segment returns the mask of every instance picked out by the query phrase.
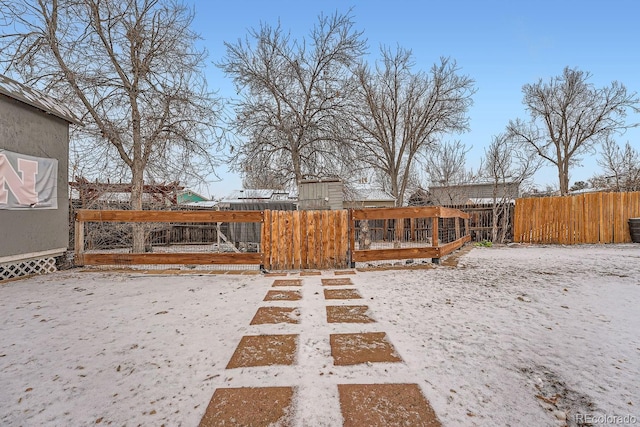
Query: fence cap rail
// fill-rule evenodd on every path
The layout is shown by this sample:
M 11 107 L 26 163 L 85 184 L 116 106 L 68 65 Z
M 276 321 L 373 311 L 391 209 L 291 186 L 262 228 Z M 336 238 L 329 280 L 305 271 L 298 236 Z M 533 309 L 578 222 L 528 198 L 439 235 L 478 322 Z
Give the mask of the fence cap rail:
M 470 215 L 460 210 L 451 208 L 447 208 L 439 206 L 427 206 L 425 207 L 405 207 L 383 208 L 352 209 L 352 218 L 355 220 L 392 219 L 411 218 L 459 218 L 468 219 Z
M 162 211 L 140 210 L 90 210 L 82 209 L 77 211 L 75 217 L 77 221 L 94 222 L 195 222 L 203 223 L 214 222 L 262 222 L 264 217 L 264 211 Z

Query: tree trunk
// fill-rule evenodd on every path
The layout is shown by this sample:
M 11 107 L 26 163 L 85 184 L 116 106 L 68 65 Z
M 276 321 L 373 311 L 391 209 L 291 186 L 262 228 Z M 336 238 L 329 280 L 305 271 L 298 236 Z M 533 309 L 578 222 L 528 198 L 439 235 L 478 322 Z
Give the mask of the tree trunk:
M 142 166 L 134 162 L 134 166 L 132 169 L 132 181 L 130 205 L 132 210 L 142 210 L 143 186 L 143 178 L 144 176 Z M 144 223 L 133 223 L 132 228 L 132 253 L 145 253 L 145 230 Z

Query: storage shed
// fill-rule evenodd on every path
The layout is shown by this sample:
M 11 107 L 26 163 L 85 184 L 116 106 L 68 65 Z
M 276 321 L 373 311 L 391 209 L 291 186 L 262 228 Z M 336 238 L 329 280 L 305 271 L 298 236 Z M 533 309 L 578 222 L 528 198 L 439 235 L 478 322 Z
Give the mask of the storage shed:
M 303 180 L 298 187 L 298 206 L 300 210 L 339 210 L 343 209 L 343 184 L 341 180 L 333 178 L 334 179 L 307 180 Z
M 68 165 L 69 141 L 69 123 L 80 124 L 71 111 L 59 102 L 44 94 L 0 74 L 0 276 L 0 281 L 26 275 L 50 272 L 56 270 L 56 259 L 67 251 L 69 236 Z

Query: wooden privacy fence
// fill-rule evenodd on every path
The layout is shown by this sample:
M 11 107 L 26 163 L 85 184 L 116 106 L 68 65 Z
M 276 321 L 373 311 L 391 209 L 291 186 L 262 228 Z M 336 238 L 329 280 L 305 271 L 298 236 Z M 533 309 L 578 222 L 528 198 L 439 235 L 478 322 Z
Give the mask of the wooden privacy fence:
M 343 268 L 348 267 L 348 212 L 344 210 L 323 210 L 321 211 L 265 211 L 263 233 L 262 237 L 263 261 L 265 268 L 278 270 L 301 269 L 320 269 Z
M 456 209 L 440 207 L 410 207 L 406 208 L 371 208 L 351 211 L 350 245 L 353 262 L 364 262 L 378 260 L 388 260 L 420 258 L 432 258 L 436 263 L 442 257 L 454 251 L 470 240 L 469 229 L 469 214 Z
M 640 192 L 622 193 L 605 193 L 601 192 L 562 197 L 527 198 L 516 200 L 514 223 L 514 241 L 519 242 L 549 244 L 614 243 L 626 243 L 631 242 L 628 223 L 629 218 L 640 217 Z

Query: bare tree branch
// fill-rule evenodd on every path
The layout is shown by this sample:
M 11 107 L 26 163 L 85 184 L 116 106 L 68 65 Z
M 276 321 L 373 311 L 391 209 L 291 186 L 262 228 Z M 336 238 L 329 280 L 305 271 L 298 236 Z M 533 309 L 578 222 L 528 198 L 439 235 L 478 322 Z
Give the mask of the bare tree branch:
M 414 163 L 419 161 L 418 155 L 425 152 L 443 134 L 468 130 L 467 111 L 472 102 L 471 97 L 474 93 L 473 80 L 460 74 L 455 62 L 442 57 L 440 64 L 435 64 L 428 73 L 422 71 L 414 72 L 411 51 L 399 47 L 395 50 L 382 47 L 381 58 L 373 71 L 368 65 L 361 65 L 357 71 L 358 93 L 352 115 L 357 130 L 351 135 L 358 146 L 362 161 L 388 176 L 391 186 L 390 190 L 399 207 L 403 204 L 405 193 L 409 184 Z
M 216 122 L 220 107 L 219 101 L 207 89 L 203 71 L 206 52 L 194 47 L 199 37 L 190 28 L 194 13 L 181 3 L 169 0 L 38 0 L 36 4 L 27 0 L 0 0 L 0 15 L 4 17 L 3 27 L 12 28 L 0 37 L 0 63 L 8 71 L 64 100 L 82 119 L 86 126 L 73 130 L 72 153 L 87 156 L 70 160 L 77 170 L 85 170 L 84 176 L 99 176 L 104 173 L 119 172 L 119 178 L 130 179 L 132 184 L 131 207 L 141 210 L 143 181 L 190 179 L 201 173 L 209 173 L 216 163 L 215 148 L 219 138 Z M 136 251 L 142 247 L 139 241 L 134 244 Z
M 294 40 L 278 26 L 274 27 L 264 24 L 258 30 L 252 29 L 246 39 L 231 43 L 225 43 L 227 50 L 226 57 L 217 65 L 233 80 L 242 98 L 236 105 L 236 117 L 233 124 L 238 134 L 244 137 L 235 148 L 234 165 L 241 172 L 245 171 L 245 164 L 250 164 L 253 171 L 257 165 L 276 164 L 283 170 L 278 175 L 287 175 L 290 183 L 298 183 L 307 175 L 332 174 L 341 168 L 349 149 L 343 135 L 348 127 L 343 111 L 348 100 L 350 68 L 366 50 L 361 32 L 354 30 L 351 16 L 336 14 L 329 16 L 321 15 L 307 40 Z
M 541 80 L 534 84 L 528 84 L 523 87 L 524 101 L 530 116 L 530 123 L 526 123 L 518 119 L 510 122 L 506 130 L 511 137 L 525 143 L 533 151 L 557 168 L 561 194 L 566 195 L 569 190 L 569 173 L 571 167 L 580 161 L 580 156 L 592 150 L 597 145 L 605 141 L 615 133 L 619 133 L 630 127 L 639 126 L 638 122 L 629 124 L 625 122 L 627 111 L 640 112 L 640 100 L 636 93 L 628 94 L 624 85 L 614 81 L 608 87 L 596 88 L 588 82 L 591 74 L 575 69 L 565 68 L 562 75 L 552 78 L 547 84 Z

